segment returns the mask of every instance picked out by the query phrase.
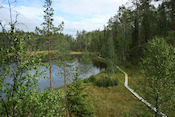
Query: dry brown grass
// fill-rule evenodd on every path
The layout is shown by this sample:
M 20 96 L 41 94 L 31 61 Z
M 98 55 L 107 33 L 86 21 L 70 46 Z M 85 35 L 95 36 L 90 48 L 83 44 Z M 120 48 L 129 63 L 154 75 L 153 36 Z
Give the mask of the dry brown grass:
M 31 52 L 27 52 L 26 56 L 37 55 L 42 54 L 43 55 L 47 55 L 48 53 L 48 51 L 33 51 Z M 80 55 L 84 54 L 84 52 L 70 52 L 70 55 Z M 59 51 L 57 50 L 50 50 L 51 55 L 52 54 L 59 53 Z M 88 52 L 89 55 L 96 55 L 96 53 L 92 52 Z M 9 53 L 8 56 L 12 56 L 15 54 L 13 53 Z

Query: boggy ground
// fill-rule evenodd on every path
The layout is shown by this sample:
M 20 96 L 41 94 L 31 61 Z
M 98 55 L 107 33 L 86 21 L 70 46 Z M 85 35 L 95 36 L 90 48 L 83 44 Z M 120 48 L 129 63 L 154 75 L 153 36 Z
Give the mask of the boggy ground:
M 124 76 L 122 73 L 118 72 L 112 75 L 113 78 L 117 78 L 119 81 L 118 85 L 113 87 L 104 88 L 95 86 L 94 83 L 88 83 L 88 92 L 90 93 L 90 97 L 94 106 L 95 110 L 95 116 L 98 117 L 142 117 L 152 117 L 154 116 L 153 111 L 146 106 L 129 92 L 124 86 Z M 107 74 L 103 72 L 95 76 L 97 79 L 102 77 Z

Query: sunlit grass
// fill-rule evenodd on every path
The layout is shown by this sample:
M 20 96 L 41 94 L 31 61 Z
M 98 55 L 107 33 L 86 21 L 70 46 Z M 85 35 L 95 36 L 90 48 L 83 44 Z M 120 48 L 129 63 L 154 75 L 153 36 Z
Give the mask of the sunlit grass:
M 153 97 L 151 96 L 149 96 L 145 93 L 150 91 L 149 87 L 145 85 L 144 80 L 144 76 L 141 71 L 138 67 L 131 67 L 127 68 L 122 68 L 127 72 L 129 80 L 128 82 L 130 83 L 128 85 L 137 93 L 145 99 L 154 106 L 155 106 L 155 101 Z M 172 110 L 168 113 L 166 113 L 168 117 L 174 117 L 175 113 L 175 106 L 174 104 L 174 109 Z M 175 99 L 171 101 L 173 102 L 171 103 L 174 103 L 175 105 Z
M 48 51 L 31 51 L 33 52 L 28 52 L 27 51 L 26 56 L 41 55 L 47 55 L 48 53 Z M 84 54 L 84 52 L 70 52 L 70 55 L 80 55 Z M 59 51 L 57 50 L 50 50 L 50 54 L 54 54 L 58 53 L 59 55 Z M 92 52 L 88 52 L 89 55 L 96 55 L 96 53 Z M 13 53 L 9 53 L 8 56 L 12 56 L 15 54 Z
M 153 116 L 151 113 L 150 109 L 141 102 L 128 91 L 124 86 L 124 76 L 122 73 L 118 72 L 117 73 L 112 75 L 113 78 L 118 78 L 119 82 L 120 83 L 116 86 L 107 88 L 103 88 L 92 85 L 94 84 L 89 84 L 88 89 L 88 91 L 91 95 L 91 99 L 95 108 L 95 116 L 100 117 L 119 117 L 126 116 L 127 114 L 136 116 L 140 115 L 144 115 Z M 101 74 L 96 75 L 96 78 L 99 78 L 107 74 L 103 73 L 99 73 Z

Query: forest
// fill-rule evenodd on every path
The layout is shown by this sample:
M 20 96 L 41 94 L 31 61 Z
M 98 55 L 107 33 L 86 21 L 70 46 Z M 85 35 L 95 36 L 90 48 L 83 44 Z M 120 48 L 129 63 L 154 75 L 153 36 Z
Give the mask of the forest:
M 52 0 L 44 0 L 43 9 L 43 22 L 40 26 L 36 26 L 34 32 L 22 30 L 18 28 L 18 14 L 13 13 L 13 3 L 21 1 L 11 0 L 5 0 L 7 4 L 8 8 L 10 22 L 4 23 L 4 19 L 0 19 L 0 117 L 65 117 L 155 117 L 175 117 L 175 0 L 128 0 L 128 4 L 124 4 L 119 7 L 115 15 L 110 18 L 103 28 L 90 31 L 82 30 L 78 30 L 75 36 L 63 33 L 65 22 L 62 21 L 57 27 L 54 23 L 54 5 Z M 4 8 L 0 5 L 0 11 Z

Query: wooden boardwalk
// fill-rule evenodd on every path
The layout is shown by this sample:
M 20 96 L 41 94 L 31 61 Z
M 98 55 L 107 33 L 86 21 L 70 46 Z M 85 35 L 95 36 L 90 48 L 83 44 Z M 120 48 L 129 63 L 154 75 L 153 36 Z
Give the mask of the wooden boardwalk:
M 129 87 L 128 84 L 128 74 L 119 67 L 117 65 L 117 67 L 119 70 L 120 71 L 125 75 L 125 81 L 124 86 L 137 98 L 150 108 L 155 112 L 157 112 L 156 108 L 151 105 L 150 103 L 145 100 L 135 92 L 134 91 L 134 90 Z M 167 117 L 164 113 L 160 112 L 160 115 L 163 117 Z

